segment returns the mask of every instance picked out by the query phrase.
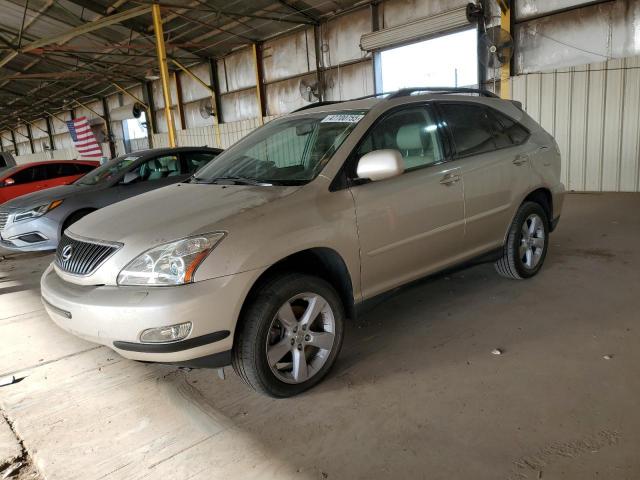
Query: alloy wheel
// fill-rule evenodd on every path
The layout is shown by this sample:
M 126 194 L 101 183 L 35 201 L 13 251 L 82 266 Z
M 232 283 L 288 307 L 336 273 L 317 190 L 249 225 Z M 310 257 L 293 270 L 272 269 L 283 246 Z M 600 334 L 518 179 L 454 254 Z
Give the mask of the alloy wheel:
M 266 341 L 266 354 L 268 365 L 275 376 L 281 381 L 291 384 L 297 384 L 307 381 L 319 372 L 329 357 L 335 343 L 336 324 L 334 314 L 328 301 L 320 295 L 313 293 L 301 293 L 291 298 L 281 306 L 271 322 Z

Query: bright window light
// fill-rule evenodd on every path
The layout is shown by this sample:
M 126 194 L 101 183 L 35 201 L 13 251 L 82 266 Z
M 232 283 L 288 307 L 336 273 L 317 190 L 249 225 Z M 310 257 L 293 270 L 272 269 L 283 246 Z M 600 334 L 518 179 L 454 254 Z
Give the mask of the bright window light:
M 124 126 L 127 130 L 128 135 L 124 137 L 130 140 L 142 138 L 147 138 L 146 117 L 145 112 L 141 112 L 141 116 L 138 118 L 128 119 L 124 121 Z
M 382 91 L 392 91 L 408 87 L 435 86 L 460 87 L 477 85 L 477 31 L 473 29 L 387 50 L 381 52 Z

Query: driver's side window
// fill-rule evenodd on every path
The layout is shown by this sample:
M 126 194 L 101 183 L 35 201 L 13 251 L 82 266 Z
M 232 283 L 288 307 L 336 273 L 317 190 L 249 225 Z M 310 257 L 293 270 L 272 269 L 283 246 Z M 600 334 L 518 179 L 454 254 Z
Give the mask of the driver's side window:
M 438 132 L 437 122 L 425 107 L 412 107 L 393 112 L 381 120 L 365 137 L 358 148 L 356 158 L 360 158 L 368 152 L 383 149 L 394 149 L 400 152 L 404 161 L 405 171 L 409 171 L 442 162 L 444 158 L 443 151 Z

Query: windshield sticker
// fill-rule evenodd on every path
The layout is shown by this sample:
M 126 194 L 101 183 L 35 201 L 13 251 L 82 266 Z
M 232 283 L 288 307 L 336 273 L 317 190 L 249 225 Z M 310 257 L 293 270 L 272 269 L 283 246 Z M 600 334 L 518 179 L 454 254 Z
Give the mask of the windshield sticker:
M 123 162 L 126 161 L 132 162 L 138 160 L 136 159 L 141 158 L 138 156 L 130 156 L 126 157 L 122 160 Z
M 364 114 L 329 114 L 325 118 L 321 120 L 321 123 L 358 123 L 364 116 Z

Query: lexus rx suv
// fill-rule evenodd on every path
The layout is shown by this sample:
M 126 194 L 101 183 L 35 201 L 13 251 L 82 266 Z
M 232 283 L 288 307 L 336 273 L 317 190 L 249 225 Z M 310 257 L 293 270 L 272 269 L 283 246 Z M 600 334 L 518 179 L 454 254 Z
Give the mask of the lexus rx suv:
M 274 120 L 245 137 L 184 182 L 158 189 L 104 208 L 74 223 L 63 235 L 54 261 L 42 276 L 41 289 L 46 311 L 59 326 L 78 336 L 109 347 L 128 359 L 193 367 L 219 367 L 231 364 L 248 386 L 276 398 L 295 395 L 315 385 L 329 372 L 341 348 L 345 325 L 363 301 L 420 278 L 474 259 L 494 261 L 498 274 L 514 279 L 528 279 L 540 271 L 563 206 L 564 188 L 560 180 L 560 155 L 556 142 L 514 102 L 502 100 L 480 89 L 405 89 L 390 95 L 316 105 Z

